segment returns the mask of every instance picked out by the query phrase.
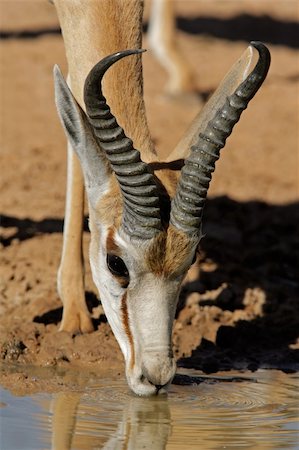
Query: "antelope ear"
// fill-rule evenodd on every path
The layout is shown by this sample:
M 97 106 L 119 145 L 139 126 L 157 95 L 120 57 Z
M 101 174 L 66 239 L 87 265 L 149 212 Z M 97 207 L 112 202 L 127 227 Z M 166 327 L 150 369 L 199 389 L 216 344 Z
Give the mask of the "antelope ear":
M 255 61 L 253 47 L 250 45 L 244 52 L 231 68 L 222 81 L 217 89 L 199 113 L 194 119 L 189 127 L 175 148 L 168 157 L 166 161 L 172 161 L 180 159 L 184 159 L 189 155 L 191 147 L 197 139 L 200 133 L 204 131 L 208 123 L 214 116 L 220 105 L 224 104 L 226 97 L 230 96 L 246 78 L 253 66 Z
M 86 114 L 77 102 L 63 77 L 59 67 L 55 64 L 54 70 L 55 100 L 57 111 L 69 142 L 79 158 L 84 176 L 86 189 L 88 194 L 92 191 L 98 195 L 106 191 L 107 185 L 110 179 L 112 172 L 109 162 L 101 149 L 97 144 L 92 131 L 92 128 L 88 121 Z

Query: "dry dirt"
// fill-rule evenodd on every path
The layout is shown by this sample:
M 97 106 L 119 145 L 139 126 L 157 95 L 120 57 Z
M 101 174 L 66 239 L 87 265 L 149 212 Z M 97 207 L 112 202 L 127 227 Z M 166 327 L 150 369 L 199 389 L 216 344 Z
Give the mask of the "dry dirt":
M 174 346 L 179 366 L 196 368 L 208 373 L 233 369 L 277 368 L 286 371 L 299 370 L 298 225 L 299 221 L 298 182 L 298 89 L 299 79 L 298 40 L 299 32 L 298 1 L 238 1 L 225 2 L 187 1 L 177 3 L 180 46 L 196 74 L 198 91 L 192 98 L 170 99 L 162 95 L 167 76 L 149 51 L 144 57 L 145 97 L 151 131 L 160 153 L 164 156 L 173 148 L 188 124 L 229 68 L 244 50 L 251 39 L 265 41 L 272 54 L 272 64 L 268 78 L 229 140 L 214 175 L 205 212 L 204 231 L 206 235 L 201 248 L 201 272 L 199 280 L 186 286 L 182 294 L 174 328 Z M 108 368 L 122 373 L 123 363 L 121 354 L 98 301 L 87 264 L 86 298 L 97 330 L 89 335 L 73 335 L 58 332 L 62 309 L 56 290 L 56 273 L 61 251 L 64 209 L 66 165 L 65 141 L 55 110 L 53 98 L 52 68 L 55 62 L 67 73 L 63 45 L 54 8 L 44 1 L 2 1 L 1 6 L 1 194 L 2 230 L 0 299 L 0 354 L 3 364 L 82 367 L 100 372 Z M 6 386 L 25 383 L 26 377 L 3 374 L 0 380 Z M 87 230 L 84 235 L 84 248 L 87 255 L 89 236 Z

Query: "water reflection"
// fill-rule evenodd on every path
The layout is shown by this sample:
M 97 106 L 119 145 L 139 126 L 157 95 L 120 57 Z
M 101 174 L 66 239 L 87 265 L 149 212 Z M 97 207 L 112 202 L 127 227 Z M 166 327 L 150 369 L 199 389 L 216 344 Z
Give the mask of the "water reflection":
M 171 420 L 169 404 L 166 396 L 146 399 L 130 396 L 122 406 L 123 412 L 116 429 L 112 432 L 112 436 L 105 443 L 102 435 L 107 433 L 99 433 L 99 421 L 104 422 L 100 413 L 97 417 L 96 411 L 89 411 L 89 417 L 88 424 L 85 423 L 84 410 L 78 411 L 80 400 L 80 396 L 73 394 L 59 393 L 53 401 L 52 440 L 52 450 L 68 450 L 74 448 L 86 449 L 99 448 L 106 450 L 142 449 L 147 450 L 161 450 L 165 449 L 171 432 Z
M 109 402 L 109 393 L 100 394 L 100 399 L 95 389 L 94 397 L 84 394 L 80 399 L 78 395 L 61 393 L 55 398 L 54 405 L 52 449 L 58 450 L 75 449 L 136 450 L 140 449 L 151 450 L 236 448 L 261 448 L 265 449 L 288 448 L 296 448 L 298 435 L 298 394 L 295 390 L 298 385 L 298 377 L 289 377 L 278 372 L 268 372 L 260 380 L 247 380 L 243 383 L 237 382 L 227 383 L 225 378 L 220 382 L 211 378 L 197 386 L 172 386 L 170 395 L 147 399 L 135 397 L 125 392 L 117 396 L 112 395 Z M 75 426 L 75 416 L 78 420 Z
M 188 394 L 184 388 L 184 395 L 185 399 L 181 404 L 180 408 L 171 408 L 173 421 L 177 424 L 171 437 L 170 443 L 175 442 L 174 446 L 170 445 L 168 448 L 178 449 L 180 445 L 185 449 L 246 448 L 276 449 L 280 448 L 298 449 L 298 420 L 299 406 L 298 375 L 289 376 L 277 371 L 266 371 L 255 374 L 256 382 L 232 383 L 220 382 L 216 384 L 203 383 L 197 393 L 193 386 Z M 188 443 L 185 448 L 181 436 L 189 436 Z
M 52 449 L 56 450 L 67 450 L 72 448 L 72 444 L 73 438 L 76 428 L 77 411 L 81 396 L 80 394 L 72 393 L 60 393 L 56 395 L 52 401 L 52 411 L 53 415 L 52 422 Z
M 209 377 L 197 384 L 184 386 L 172 385 L 169 395 L 146 399 L 137 397 L 129 393 L 124 380 L 98 379 L 86 380 L 85 386 L 81 379 L 80 391 L 61 392 L 52 396 L 43 394 L 23 398 L 15 397 L 8 393 L 3 397 L 2 418 L 2 430 L 21 430 L 23 441 L 22 449 L 82 450 L 89 449 L 122 450 L 181 450 L 230 448 L 297 449 L 299 428 L 298 417 L 299 394 L 298 385 L 299 378 L 297 374 L 288 375 L 275 371 L 261 371 L 244 381 L 225 376 L 217 380 Z M 1 448 L 17 450 L 12 444 L 11 437 L 4 437 Z M 36 440 L 25 444 L 25 432 L 29 431 Z M 37 443 L 37 436 L 43 444 Z M 35 413 L 30 415 L 30 410 Z

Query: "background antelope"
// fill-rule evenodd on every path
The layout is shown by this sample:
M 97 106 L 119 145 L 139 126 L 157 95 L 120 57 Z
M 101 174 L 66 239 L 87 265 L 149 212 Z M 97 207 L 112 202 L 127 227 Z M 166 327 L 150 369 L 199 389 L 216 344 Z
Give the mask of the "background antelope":
M 60 329 L 71 331 L 92 331 L 92 324 L 85 302 L 82 263 L 81 235 L 83 216 L 83 183 L 80 166 L 72 148 L 79 158 L 84 178 L 89 207 L 89 224 L 91 233 L 90 258 L 92 273 L 107 317 L 125 358 L 128 384 L 137 395 L 149 395 L 161 392 L 172 380 L 175 370 L 171 341 L 172 326 L 181 285 L 195 257 L 201 234 L 202 213 L 209 184 L 220 151 L 241 114 L 266 77 L 270 61 L 269 51 L 261 43 L 252 43 L 232 69 L 212 98 L 165 163 L 159 162 L 147 125 L 143 99 L 141 55 L 142 21 L 142 2 L 138 0 L 111 0 L 92 2 L 55 0 L 64 39 L 69 68 L 68 85 L 64 80 L 57 66 L 54 70 L 57 108 L 68 139 L 68 190 L 63 253 L 58 279 L 58 289 L 64 305 L 63 321 Z M 253 70 L 249 73 L 254 57 L 253 47 L 258 50 L 259 58 Z M 184 165 L 180 173 L 177 169 L 183 161 Z M 106 71 L 113 65 L 106 77 Z

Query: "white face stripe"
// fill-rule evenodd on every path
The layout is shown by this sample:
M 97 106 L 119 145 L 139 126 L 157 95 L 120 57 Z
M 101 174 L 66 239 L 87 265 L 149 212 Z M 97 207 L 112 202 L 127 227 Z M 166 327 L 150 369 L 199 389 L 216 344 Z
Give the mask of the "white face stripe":
M 121 234 L 117 231 L 119 230 L 115 230 L 114 237 L 114 239 L 117 245 L 121 248 L 126 248 L 128 247 L 127 243 L 125 239 L 121 237 Z

